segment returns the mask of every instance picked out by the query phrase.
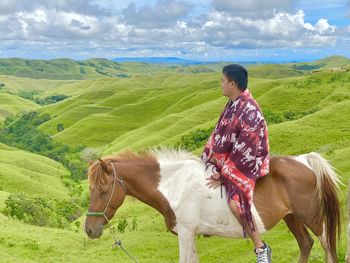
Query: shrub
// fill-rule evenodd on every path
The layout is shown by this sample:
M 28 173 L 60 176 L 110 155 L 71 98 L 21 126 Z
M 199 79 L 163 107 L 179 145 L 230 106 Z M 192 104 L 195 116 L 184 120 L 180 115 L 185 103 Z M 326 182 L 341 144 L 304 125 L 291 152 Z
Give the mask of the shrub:
M 135 231 L 137 230 L 138 224 L 138 218 L 136 217 L 134 217 L 132 221 L 132 230 Z
M 23 193 L 15 193 L 9 195 L 5 202 L 5 208 L 3 212 L 6 215 L 17 219 L 25 223 L 41 226 L 59 227 L 62 228 L 69 224 L 68 223 L 73 221 L 81 215 L 81 209 L 79 206 L 79 202 L 75 200 L 48 200 L 42 197 L 31 197 Z
M 128 224 L 128 222 L 125 218 L 121 218 L 123 219 L 118 220 L 118 222 L 117 226 L 118 230 L 120 233 L 124 233 L 126 228 Z
M 188 134 L 182 136 L 180 140 L 175 146 L 176 147 L 184 148 L 185 149 L 189 151 L 192 151 L 201 147 L 206 143 L 210 136 L 213 129 L 214 128 L 210 128 L 205 130 L 203 129 L 198 129 Z
M 268 125 L 269 124 L 275 124 L 280 123 L 284 121 L 284 118 L 281 113 L 274 112 L 268 109 L 267 109 L 263 111 L 264 117 Z
M 64 128 L 63 124 L 59 123 L 57 125 L 57 131 L 61 132 L 62 130 L 63 132 Z
M 30 198 L 22 193 L 18 193 L 14 194 L 10 194 L 5 202 L 6 208 L 5 206 L 4 214 L 15 218 L 26 223 L 42 226 L 48 225 L 52 226 L 56 226 L 59 224 L 53 220 L 51 212 L 52 212 L 52 204 L 48 203 L 50 202 L 40 197 Z
M 59 95 L 54 95 L 43 98 L 37 98 L 34 100 L 37 104 L 44 105 L 53 104 L 61 101 L 69 97 L 63 94 L 57 94 Z

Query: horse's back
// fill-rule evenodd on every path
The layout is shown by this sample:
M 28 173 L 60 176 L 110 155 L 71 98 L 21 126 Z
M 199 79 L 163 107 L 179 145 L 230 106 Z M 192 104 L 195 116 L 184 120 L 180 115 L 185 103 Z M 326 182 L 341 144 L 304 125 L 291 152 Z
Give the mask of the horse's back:
M 265 225 L 266 229 L 270 229 L 287 214 L 292 213 L 303 217 L 302 211 L 310 210 L 310 201 L 312 198 L 316 185 L 316 179 L 312 170 L 304 163 L 296 157 L 272 157 L 270 163 L 270 173 L 264 177 L 257 180 L 254 195 L 254 204 Z

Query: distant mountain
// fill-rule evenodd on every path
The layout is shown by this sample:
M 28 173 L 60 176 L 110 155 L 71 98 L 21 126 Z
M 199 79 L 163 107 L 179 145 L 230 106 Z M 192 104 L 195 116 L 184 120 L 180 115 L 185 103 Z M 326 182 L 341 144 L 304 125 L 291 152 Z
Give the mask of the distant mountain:
M 77 80 L 84 79 L 94 79 L 104 77 L 125 78 L 135 74 L 153 74 L 161 72 L 166 72 L 171 70 L 170 67 L 166 67 L 154 64 L 128 63 L 120 63 L 102 58 L 98 58 L 80 61 L 69 59 L 38 60 L 15 58 L 10 58 L 8 59 L 0 59 L 0 75 L 9 75 L 19 77 L 38 79 L 72 80 L 73 79 Z
M 120 58 L 116 58 L 112 59 L 113 61 L 120 62 L 139 62 L 143 63 L 160 64 L 171 64 L 190 65 L 194 65 L 208 63 L 206 62 L 193 60 L 189 60 L 183 59 L 176 57 L 122 57 Z
M 64 58 L 49 60 L 23 59 L 19 58 L 0 59 L 0 75 L 6 75 L 36 79 L 70 80 L 95 79 L 103 77 L 126 78 L 137 75 L 161 74 L 174 73 L 206 73 L 221 70 L 223 66 L 233 62 L 209 62 L 190 60 L 174 57 L 143 57 L 125 58 L 126 57 L 110 60 L 102 58 L 97 58 L 80 61 Z M 257 73 L 253 76 L 262 77 L 267 75 L 263 72 L 269 69 L 268 77 L 294 76 L 301 75 L 311 71 L 328 69 L 333 70 L 338 70 L 338 68 L 350 68 L 350 59 L 342 56 L 332 56 L 319 60 L 308 62 L 283 64 L 269 63 L 256 63 L 252 62 L 248 63 L 241 63 Z M 283 75 L 280 71 L 284 71 Z M 271 71 L 272 69 L 276 74 Z
M 314 61 L 314 63 L 326 64 L 328 66 L 349 66 L 350 64 L 350 59 L 346 57 L 337 55 L 332 56 L 328 57 L 318 60 Z
M 310 62 L 303 62 L 291 64 L 291 65 L 294 69 L 308 71 L 339 68 L 350 68 L 350 59 L 346 57 L 342 56 L 334 55 L 336 56 L 332 56 Z

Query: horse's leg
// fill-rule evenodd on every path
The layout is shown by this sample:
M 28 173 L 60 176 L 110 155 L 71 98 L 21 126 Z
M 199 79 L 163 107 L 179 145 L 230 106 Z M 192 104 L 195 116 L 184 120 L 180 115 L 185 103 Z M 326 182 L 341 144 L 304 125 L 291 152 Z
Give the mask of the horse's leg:
M 347 232 L 347 241 L 348 239 L 347 253 L 345 258 L 345 262 L 348 263 L 350 263 L 350 223 L 349 221 Z
M 326 253 L 326 262 L 329 263 L 334 263 L 337 261 L 334 261 L 328 244 L 325 230 L 325 226 L 323 223 L 323 230 L 321 235 L 317 236 L 320 241 L 321 244 L 323 248 Z
M 347 241 L 348 239 L 347 253 L 345 258 L 345 262 L 348 263 L 350 263 L 350 183 L 349 181 L 348 191 L 348 195 L 347 210 L 349 217 L 349 219 L 347 229 Z
M 194 232 L 184 226 L 178 225 L 177 224 L 176 229 L 178 235 L 179 245 L 179 252 L 180 256 L 179 261 L 181 263 L 197 263 L 199 262 L 196 249 L 195 238 Z
M 314 242 L 303 223 L 296 219 L 294 215 L 293 214 L 289 214 L 284 217 L 284 221 L 285 221 L 288 227 L 295 237 L 298 243 L 300 250 L 300 252 L 299 263 L 304 263 L 308 262 L 308 258 L 310 254 L 310 252 Z

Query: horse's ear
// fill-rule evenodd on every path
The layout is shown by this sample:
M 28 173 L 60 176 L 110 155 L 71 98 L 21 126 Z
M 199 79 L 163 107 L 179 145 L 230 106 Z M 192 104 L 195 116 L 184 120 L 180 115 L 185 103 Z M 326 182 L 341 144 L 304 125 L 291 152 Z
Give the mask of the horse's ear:
M 95 161 L 89 160 L 87 162 L 90 167 L 94 162 Z
M 98 158 L 99 161 L 103 169 L 106 173 L 109 173 L 109 170 L 107 164 L 100 158 Z

